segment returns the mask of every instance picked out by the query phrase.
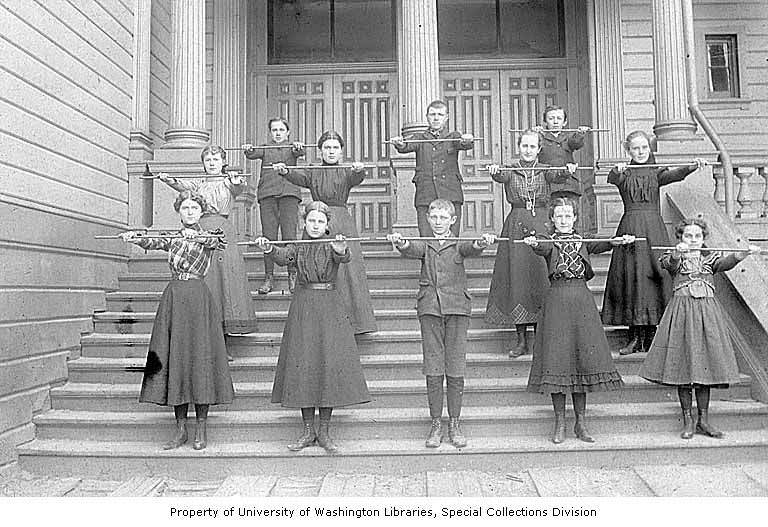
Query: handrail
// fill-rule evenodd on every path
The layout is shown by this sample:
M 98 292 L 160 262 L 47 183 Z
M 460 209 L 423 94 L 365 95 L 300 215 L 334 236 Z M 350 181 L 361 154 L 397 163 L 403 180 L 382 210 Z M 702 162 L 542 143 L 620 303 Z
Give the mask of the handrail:
M 693 15 L 692 0 L 681 0 L 682 7 L 683 33 L 684 38 L 688 104 L 690 112 L 699 123 L 707 135 L 719 152 L 719 158 L 722 164 L 725 183 L 725 211 L 730 220 L 735 220 L 734 176 L 731 158 L 723 142 L 708 119 L 699 106 L 698 95 L 696 83 L 695 46 L 693 24 Z

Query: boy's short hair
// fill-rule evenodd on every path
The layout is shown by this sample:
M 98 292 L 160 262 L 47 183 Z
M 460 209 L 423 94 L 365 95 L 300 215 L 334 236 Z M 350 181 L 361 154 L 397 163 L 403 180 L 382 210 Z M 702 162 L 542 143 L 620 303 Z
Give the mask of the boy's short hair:
M 675 227 L 675 234 L 677 239 L 681 241 L 685 227 L 693 225 L 699 226 L 701 228 L 704 240 L 709 237 L 710 231 L 708 224 L 702 219 L 698 218 L 686 218 L 679 222 Z
M 290 129 L 290 127 L 286 119 L 285 119 L 281 117 L 274 117 L 268 120 L 268 130 L 272 131 L 271 130 L 271 126 L 274 122 L 278 122 L 282 123 L 285 127 L 288 132 Z
M 208 210 L 208 206 L 207 202 L 203 196 L 196 192 L 191 190 L 184 190 L 178 194 L 173 204 L 174 210 L 178 213 L 183 202 L 187 200 L 191 200 L 196 202 L 200 205 L 203 212 L 205 212 Z
M 567 113 L 565 109 L 561 106 L 557 105 L 550 105 L 545 108 L 545 109 L 543 113 L 543 119 L 546 121 L 547 116 L 549 112 L 559 110 L 563 111 L 565 121 L 566 119 L 567 121 Z
M 432 201 L 429 206 L 428 213 L 436 209 L 441 210 L 445 210 L 449 212 L 451 216 L 456 216 L 456 211 L 453 202 L 448 200 L 439 198 Z
M 434 101 L 430 102 L 426 110 L 428 112 L 430 108 L 444 108 L 448 113 L 448 107 L 447 103 L 442 100 L 432 100 Z
M 570 197 L 562 196 L 551 199 L 549 203 L 548 217 L 551 219 L 553 217 L 556 207 L 561 206 L 570 206 L 574 212 L 574 216 L 578 216 L 578 205 L 576 200 Z

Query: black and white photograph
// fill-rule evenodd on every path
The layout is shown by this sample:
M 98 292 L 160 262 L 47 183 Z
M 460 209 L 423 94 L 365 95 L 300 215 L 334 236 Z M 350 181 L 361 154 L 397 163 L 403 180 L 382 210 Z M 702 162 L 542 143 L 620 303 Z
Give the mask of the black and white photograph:
M 768 0 L 0 0 L 0 503 L 18 522 L 70 520 L 80 527 L 110 521 L 169 525 L 184 521 L 349 524 L 386 519 L 412 524 L 431 518 L 457 525 L 505 521 L 615 524 L 648 514 L 646 521 L 740 521 L 768 504 Z

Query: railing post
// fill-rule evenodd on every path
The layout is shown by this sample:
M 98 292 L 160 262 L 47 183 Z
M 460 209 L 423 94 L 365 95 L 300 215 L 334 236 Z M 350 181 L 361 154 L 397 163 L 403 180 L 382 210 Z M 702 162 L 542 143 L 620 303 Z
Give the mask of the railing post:
M 740 186 L 737 199 L 741 209 L 737 213 L 737 218 L 756 218 L 758 214 L 754 209 L 753 199 L 752 198 L 750 188 L 750 179 L 753 174 L 750 168 L 740 168 L 734 167 L 734 175 L 740 180 Z
M 759 175 L 763 178 L 764 182 L 764 189 L 762 199 L 762 204 L 760 217 L 768 217 L 768 174 L 766 173 L 765 166 L 761 166 L 757 168 L 757 170 Z
M 724 212 L 725 210 L 725 175 L 722 169 L 717 168 L 713 168 L 713 177 L 715 181 L 715 188 L 713 197 Z

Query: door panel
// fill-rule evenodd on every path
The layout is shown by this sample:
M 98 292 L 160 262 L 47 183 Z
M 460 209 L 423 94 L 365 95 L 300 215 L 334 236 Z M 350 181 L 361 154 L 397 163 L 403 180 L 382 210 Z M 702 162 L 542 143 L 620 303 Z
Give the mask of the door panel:
M 397 95 L 396 91 L 397 83 L 395 73 L 333 75 L 334 95 L 334 113 L 335 127 L 346 141 L 345 162 L 359 161 L 377 168 L 367 169 L 366 178 L 361 185 L 354 189 L 349 200 L 349 213 L 355 218 L 360 235 L 383 236 L 389 233 L 391 228 L 391 170 L 389 158 L 389 145 L 382 142 L 397 133 L 396 124 L 392 120 L 393 110 Z
M 350 214 L 355 218 L 358 230 L 363 235 L 382 236 L 390 232 L 391 224 L 391 169 L 389 165 L 389 146 L 382 142 L 396 133 L 396 124 L 392 120 L 397 84 L 395 74 L 383 73 L 379 74 L 280 76 L 270 76 L 268 83 L 268 106 L 270 114 L 287 118 L 292 128 L 291 138 L 314 144 L 324 130 L 333 129 L 339 132 L 345 140 L 345 163 L 359 161 L 377 168 L 368 169 L 365 181 L 353 189 L 348 202 Z M 318 149 L 308 149 L 305 162 L 316 164 L 321 162 Z
M 287 119 L 291 126 L 291 139 L 313 144 L 325 129 L 332 128 L 333 116 L 333 103 L 332 82 L 330 76 L 322 75 L 270 77 L 268 83 L 268 107 L 270 111 L 270 116 L 279 116 Z M 306 161 L 311 162 L 319 162 L 320 158 L 316 149 L 307 149 Z
M 463 133 L 471 133 L 476 137 L 484 140 L 476 142 L 472 150 L 461 152 L 459 161 L 464 181 L 464 202 L 461 231 L 471 236 L 484 232 L 499 232 L 503 223 L 502 196 L 500 186 L 495 184 L 487 173 L 477 170 L 488 164 L 500 161 L 502 141 L 498 71 L 470 71 L 466 72 L 447 72 L 441 73 L 443 96 L 449 108 L 449 127 Z
M 543 109 L 550 105 L 560 105 L 567 108 L 567 102 L 566 69 L 500 71 L 502 90 L 502 113 L 504 140 L 504 158 L 506 162 L 519 156 L 517 149 L 517 141 L 520 133 L 510 133 L 509 129 L 526 129 L 543 122 Z

